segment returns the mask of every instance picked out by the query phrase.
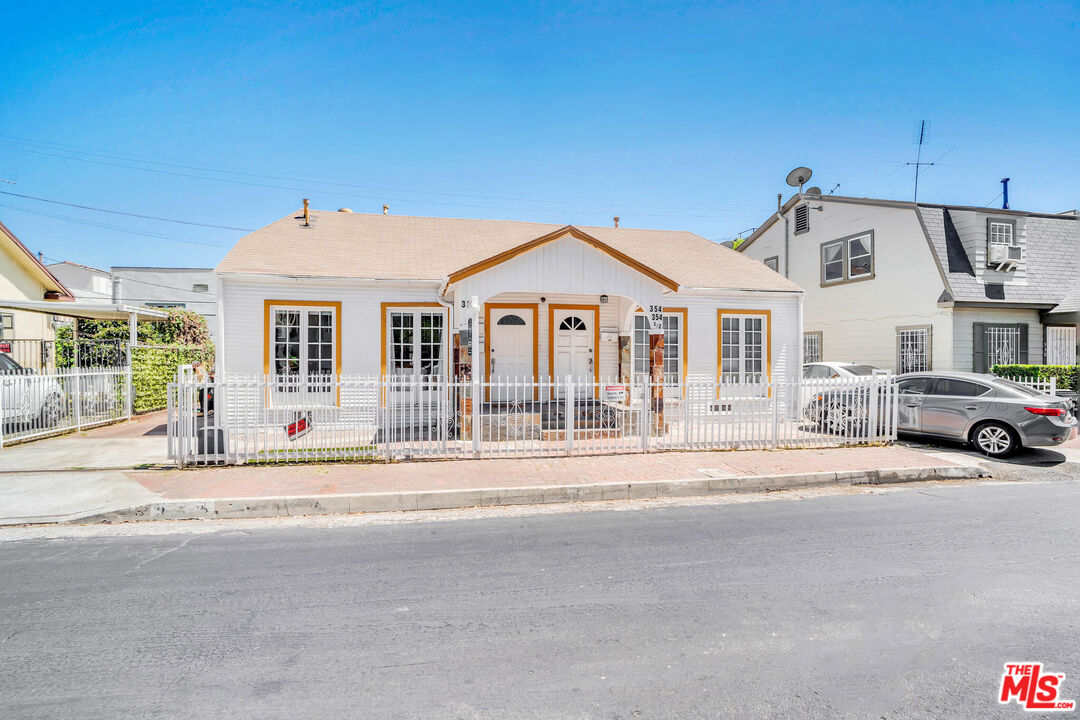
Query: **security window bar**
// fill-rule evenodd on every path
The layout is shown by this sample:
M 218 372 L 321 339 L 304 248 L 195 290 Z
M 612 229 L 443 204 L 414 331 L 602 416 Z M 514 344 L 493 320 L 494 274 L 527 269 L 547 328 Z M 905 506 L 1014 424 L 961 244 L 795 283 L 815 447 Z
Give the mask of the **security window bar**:
M 986 329 L 988 366 L 1014 364 L 1019 363 L 1020 331 L 1018 327 L 990 327 Z
M 809 217 L 809 205 L 800 205 L 795 208 L 795 233 L 796 235 L 808 232 L 810 228 Z
M 897 330 L 897 373 L 921 372 L 930 370 L 929 343 L 929 329 L 920 329 Z
M 683 338 L 682 315 L 677 313 L 669 314 L 664 313 L 663 318 L 663 333 L 664 337 L 663 356 L 663 364 L 664 384 L 670 386 L 676 386 L 682 381 L 682 368 Z M 649 375 L 649 335 L 647 319 L 644 314 L 636 314 L 634 320 L 634 330 L 632 350 L 633 354 L 632 362 L 634 377 L 639 379 Z
M 805 333 L 803 337 L 803 364 L 821 362 L 821 335 L 818 333 Z
M 721 382 L 748 383 L 758 383 L 763 380 L 766 365 L 765 346 L 766 327 L 764 318 L 757 316 L 732 316 L 724 315 L 721 322 Z

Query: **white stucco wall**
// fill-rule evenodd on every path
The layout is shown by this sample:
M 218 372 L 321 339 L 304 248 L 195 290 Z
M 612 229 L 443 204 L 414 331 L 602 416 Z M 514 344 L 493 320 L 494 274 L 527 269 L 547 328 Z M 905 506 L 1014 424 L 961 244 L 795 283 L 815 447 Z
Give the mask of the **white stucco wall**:
M 6 250 L 8 244 L 0 242 L 0 299 L 24 301 L 40 301 L 44 299 L 45 287 L 28 272 L 23 262 L 16 258 L 14 254 Z M 0 309 L 0 313 L 13 314 L 13 330 L 10 334 L 12 339 L 40 340 L 53 338 L 53 330 L 50 316 L 42 314 Z
M 789 278 L 805 290 L 804 331 L 821 331 L 823 360 L 868 362 L 888 369 L 896 366 L 896 327 L 928 325 L 932 327 L 932 367 L 945 370 L 953 367 L 952 310 L 936 304 L 945 287 L 914 210 L 818 200 L 810 200 L 812 206 L 822 205 L 823 211 L 810 210 L 810 231 L 795 236 L 793 212 L 791 218 Z M 822 243 L 873 230 L 874 234 L 875 270 L 873 279 L 823 287 L 821 283 L 820 256 Z M 782 218 L 742 251 L 747 255 L 761 261 L 770 256 L 780 256 L 781 272 L 784 267 L 784 223 Z

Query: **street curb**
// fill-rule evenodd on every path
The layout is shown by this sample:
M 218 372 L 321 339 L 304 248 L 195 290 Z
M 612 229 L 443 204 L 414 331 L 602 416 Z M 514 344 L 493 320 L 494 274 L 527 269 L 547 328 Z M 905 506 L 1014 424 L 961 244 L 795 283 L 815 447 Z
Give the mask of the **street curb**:
M 288 517 L 292 516 L 470 508 L 476 507 L 703 496 L 750 492 L 764 492 L 823 486 L 875 485 L 938 480 L 955 480 L 988 477 L 988 472 L 976 466 L 949 465 L 927 467 L 804 473 L 764 476 L 753 475 L 623 483 L 592 483 L 568 485 L 418 491 L 254 498 L 185 499 L 158 502 L 105 512 L 88 513 L 62 522 L 76 524 L 132 521 Z

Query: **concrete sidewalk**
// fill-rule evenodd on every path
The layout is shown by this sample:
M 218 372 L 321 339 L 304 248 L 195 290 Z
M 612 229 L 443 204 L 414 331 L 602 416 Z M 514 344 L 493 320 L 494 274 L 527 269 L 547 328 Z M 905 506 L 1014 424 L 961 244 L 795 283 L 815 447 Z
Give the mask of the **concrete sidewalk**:
M 131 520 L 260 517 L 433 509 L 702 495 L 776 490 L 827 485 L 867 484 L 981 477 L 987 474 L 980 467 L 907 448 L 894 446 L 780 451 L 684 452 L 606 456 L 393 463 L 217 467 L 188 470 L 134 470 L 107 472 L 0 473 L 0 525 L 65 522 L 114 522 Z

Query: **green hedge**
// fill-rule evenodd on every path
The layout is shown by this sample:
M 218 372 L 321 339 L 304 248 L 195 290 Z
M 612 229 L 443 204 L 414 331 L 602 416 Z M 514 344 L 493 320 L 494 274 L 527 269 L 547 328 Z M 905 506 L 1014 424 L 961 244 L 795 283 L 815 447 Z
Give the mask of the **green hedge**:
M 990 370 L 994 375 L 1017 378 L 1034 379 L 1048 379 L 1055 376 L 1058 380 L 1057 384 L 1059 388 L 1080 391 L 1080 376 L 1077 366 L 1067 365 L 1049 365 L 1016 364 L 1012 365 L 996 365 Z
M 140 413 L 164 409 L 167 403 L 167 385 L 175 380 L 177 369 L 180 365 L 201 361 L 212 368 L 214 361 L 214 349 L 196 346 L 140 347 L 132 348 L 132 382 L 135 395 L 134 411 Z

